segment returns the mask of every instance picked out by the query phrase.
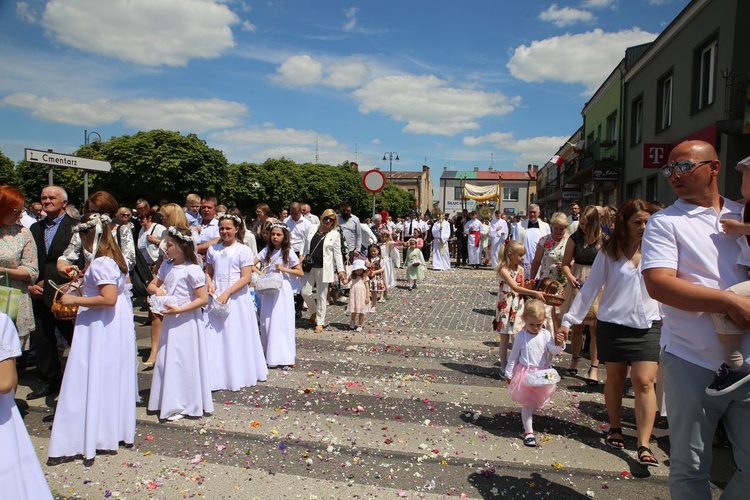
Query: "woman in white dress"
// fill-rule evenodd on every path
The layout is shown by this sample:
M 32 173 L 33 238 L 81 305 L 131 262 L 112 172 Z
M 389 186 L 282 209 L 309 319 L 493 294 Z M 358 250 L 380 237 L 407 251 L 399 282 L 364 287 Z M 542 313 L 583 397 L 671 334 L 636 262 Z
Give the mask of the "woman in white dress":
M 432 269 L 440 271 L 451 269 L 450 262 L 449 242 L 451 229 L 450 222 L 444 220 L 444 215 L 440 214 L 440 219 L 433 224 L 432 229 L 433 240 L 432 259 Z
M 264 267 L 264 274 L 273 273 L 281 273 L 283 278 L 280 289 L 263 292 L 260 313 L 260 329 L 261 339 L 268 367 L 287 366 L 294 366 L 296 357 L 295 324 L 295 315 L 290 313 L 294 307 L 293 289 L 290 280 L 290 276 L 303 277 L 303 273 L 299 259 L 291 249 L 289 229 L 283 224 L 276 223 L 271 225 L 270 238 L 270 244 L 265 247 L 255 259 L 255 265 L 262 263 Z
M 130 293 L 126 283 L 127 264 L 108 227 L 110 219 L 107 215 L 89 214 L 74 229 L 80 236 L 83 251 L 87 261 L 92 260 L 85 273 L 82 286 L 83 296 L 68 293 L 62 296 L 62 305 L 78 307 L 74 336 L 64 375 L 50 440 L 48 455 L 51 459 L 81 455 L 86 460 L 93 460 L 98 450 L 117 450 L 120 442 L 132 445 L 135 436 L 136 410 L 134 395 L 137 391 L 134 326 Z
M 147 286 L 152 295 L 151 307 L 163 314 L 163 323 L 152 381 L 148 410 L 160 412 L 160 418 L 172 421 L 181 419 L 185 416 L 200 417 L 206 412 L 214 412 L 209 376 L 208 358 L 203 314 L 201 308 L 208 303 L 204 274 L 196 256 L 190 229 L 171 226 L 165 238 L 167 260 L 162 264 L 156 278 Z
M 0 484 L 3 498 L 20 500 L 53 499 L 29 435 L 14 400 L 14 395 L 17 385 L 16 358 L 21 356 L 21 346 L 18 334 L 14 324 L 6 314 L 0 312 L 0 451 Z
M 267 379 L 268 371 L 260 339 L 257 317 L 248 285 L 254 270 L 254 256 L 250 248 L 241 243 L 241 218 L 226 214 L 219 218 L 219 233 L 221 241 L 209 247 L 206 256 L 207 289 L 213 300 L 220 305 L 209 307 L 206 330 L 209 356 L 211 390 L 227 390 L 236 391 L 244 387 L 252 386 Z M 222 306 L 228 303 L 229 311 L 227 315 Z

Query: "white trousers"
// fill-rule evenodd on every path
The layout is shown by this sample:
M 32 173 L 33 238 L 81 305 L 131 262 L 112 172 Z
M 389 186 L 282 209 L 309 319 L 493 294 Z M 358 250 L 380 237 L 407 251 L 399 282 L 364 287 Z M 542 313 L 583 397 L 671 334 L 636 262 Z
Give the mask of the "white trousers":
M 316 325 L 325 326 L 325 319 L 327 307 L 327 299 L 329 284 L 323 282 L 323 268 L 312 268 L 310 272 L 305 274 L 302 287 L 301 294 L 307 306 L 310 313 L 316 315 Z M 313 285 L 315 288 L 315 293 L 313 293 Z

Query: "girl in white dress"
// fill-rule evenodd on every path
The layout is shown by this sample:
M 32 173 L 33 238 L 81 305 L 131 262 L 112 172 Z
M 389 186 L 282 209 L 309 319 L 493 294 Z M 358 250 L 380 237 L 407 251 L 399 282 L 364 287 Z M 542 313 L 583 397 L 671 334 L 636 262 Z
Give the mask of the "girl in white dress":
M 260 311 L 260 329 L 261 339 L 268 367 L 287 366 L 294 366 L 296 361 L 295 316 L 289 312 L 294 310 L 294 298 L 290 276 L 304 277 L 299 258 L 291 249 L 290 233 L 286 225 L 275 223 L 271 226 L 270 237 L 270 244 L 266 246 L 254 260 L 255 265 L 262 263 L 264 267 L 264 273 L 281 273 L 283 279 L 280 289 L 264 293 Z
M 17 385 L 16 358 L 21 356 L 21 345 L 16 327 L 6 314 L 0 312 L 0 451 L 0 483 L 3 498 L 22 500 L 53 499 L 32 443 L 14 400 L 14 394 Z
M 137 379 L 136 345 L 130 291 L 126 286 L 127 266 L 123 255 L 107 225 L 110 221 L 110 216 L 95 214 L 84 216 L 84 221 L 73 228 L 80 236 L 83 252 L 89 264 L 84 275 L 82 287 L 83 296 L 68 293 L 62 296 L 62 305 L 78 306 L 74 336 L 65 371 L 49 444 L 48 456 L 55 462 L 54 458 L 82 455 L 85 461 L 93 461 L 97 450 L 117 450 L 120 442 L 132 444 L 135 438 Z
M 159 411 L 159 418 L 173 421 L 181 419 L 185 416 L 200 417 L 206 412 L 210 413 L 214 411 L 211 393 L 206 340 L 202 307 L 208 303 L 204 274 L 195 254 L 193 240 L 190 229 L 172 226 L 168 229 L 165 241 L 166 260 L 160 267 L 157 275 L 147 288 L 152 295 L 152 307 L 156 305 L 163 315 L 163 322 L 152 380 L 148 410 Z
M 388 299 L 388 289 L 395 289 L 397 284 L 396 279 L 394 262 L 391 253 L 391 251 L 395 249 L 395 244 L 392 240 L 391 233 L 385 229 L 381 229 L 379 235 L 381 243 L 380 242 L 381 255 L 383 262 L 383 266 L 385 270 L 385 278 L 386 290 L 384 293 L 384 298 Z M 399 254 L 396 249 L 396 254 Z
M 257 317 L 248 285 L 254 270 L 254 256 L 252 250 L 238 241 L 238 232 L 241 227 L 241 219 L 237 216 L 225 214 L 219 218 L 219 232 L 221 241 L 209 247 L 206 256 L 207 291 L 218 304 L 229 304 L 229 314 L 221 312 L 219 307 L 208 309 L 206 330 L 208 346 L 210 374 L 210 382 L 212 390 L 227 390 L 236 391 L 242 388 L 256 385 L 258 381 L 267 380 L 268 370 L 260 339 Z

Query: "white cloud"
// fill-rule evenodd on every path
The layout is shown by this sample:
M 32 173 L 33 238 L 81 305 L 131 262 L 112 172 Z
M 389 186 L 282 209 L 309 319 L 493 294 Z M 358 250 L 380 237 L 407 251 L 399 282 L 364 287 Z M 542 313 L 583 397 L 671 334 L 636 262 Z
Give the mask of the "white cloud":
M 34 24 L 38 21 L 37 17 L 38 13 L 26 2 L 20 2 L 16 3 L 16 17 L 26 22 Z
M 615 7 L 617 3 L 617 0 L 586 0 L 581 4 L 581 8 L 586 9 L 616 8 Z
M 567 34 L 546 39 L 533 41 L 530 45 L 521 45 L 514 50 L 507 66 L 514 77 L 527 82 L 556 81 L 566 83 L 579 83 L 585 85 L 589 93 L 593 92 L 607 77 L 623 57 L 626 48 L 653 41 L 657 35 L 635 28 L 612 33 L 607 33 L 600 29 L 578 34 Z
M 96 126 L 121 121 L 127 126 L 142 130 L 161 128 L 196 133 L 239 125 L 247 112 L 246 106 L 240 103 L 215 99 L 198 100 L 188 99 L 169 99 L 165 100 L 144 98 L 119 100 L 99 99 L 86 101 L 64 97 L 41 97 L 28 93 L 16 93 L 3 98 L 0 104 L 31 110 L 33 117 L 45 121 L 84 126 Z
M 489 147 L 493 150 L 505 150 L 515 155 L 514 166 L 520 168 L 526 167 L 529 163 L 542 167 L 567 140 L 568 136 L 542 136 L 520 139 L 516 139 L 512 133 L 500 132 L 494 132 L 484 136 L 468 136 L 463 138 L 463 145 L 470 147 Z
M 328 134 L 323 134 L 310 130 L 302 130 L 290 128 L 281 129 L 273 127 L 270 123 L 255 127 L 234 129 L 213 133 L 212 138 L 225 142 L 241 144 L 243 143 L 262 144 L 271 144 L 293 146 L 306 145 L 313 148 L 317 139 L 318 147 L 338 147 L 339 143 L 333 137 Z
M 191 58 L 213 58 L 234 45 L 231 26 L 240 22 L 238 18 L 225 4 L 211 0 L 124 0 L 51 0 L 47 3 L 41 23 L 60 42 L 86 52 L 92 52 L 146 66 L 184 66 Z
M 257 30 L 257 26 L 249 21 L 245 20 L 242 24 L 242 29 L 243 31 L 255 33 Z
M 649 3 L 653 5 L 664 5 L 670 2 L 672 0 L 647 0 L 648 2 Z
M 498 92 L 486 92 L 479 90 L 451 86 L 448 82 L 431 75 L 420 76 L 414 75 L 397 75 L 383 77 L 372 80 L 352 93 L 360 100 L 359 111 L 365 114 L 377 112 L 387 115 L 393 120 L 408 122 L 403 131 L 409 133 L 424 133 L 451 136 L 464 131 L 479 128 L 476 120 L 484 116 L 509 114 L 519 102 L 519 98 L 509 98 Z
M 344 11 L 346 19 L 342 28 L 346 31 L 350 31 L 354 30 L 357 26 L 357 20 L 356 15 L 359 9 L 355 7 L 350 7 Z
M 370 141 L 372 145 L 379 145 L 381 144 L 381 140 L 377 138 L 375 138 Z
M 587 23 L 594 21 L 595 19 L 594 15 L 589 11 L 566 7 L 559 8 L 556 4 L 552 4 L 548 9 L 540 13 L 539 20 L 552 22 L 555 26 L 562 27 L 569 26 L 580 22 Z
M 326 69 L 327 75 L 323 83 L 328 86 L 338 89 L 355 88 L 364 84 L 370 77 L 370 69 L 366 64 L 360 61 L 344 60 L 346 61 L 336 62 L 330 65 Z
M 300 55 L 287 58 L 280 66 L 272 79 L 280 85 L 287 87 L 302 87 L 320 83 L 323 76 L 323 64 L 308 55 Z

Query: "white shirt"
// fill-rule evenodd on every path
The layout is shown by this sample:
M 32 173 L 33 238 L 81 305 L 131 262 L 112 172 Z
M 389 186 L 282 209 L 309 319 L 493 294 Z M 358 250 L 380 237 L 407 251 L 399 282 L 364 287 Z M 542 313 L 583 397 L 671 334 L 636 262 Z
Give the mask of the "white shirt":
M 194 231 L 195 241 L 197 245 L 207 242 L 219 237 L 218 223 L 218 219 L 214 218 L 209 222 L 205 224 L 201 223 L 198 227 L 202 228 L 200 232 Z
M 512 378 L 514 368 L 517 362 L 527 367 L 545 369 L 550 367 L 550 357 L 561 353 L 565 347 L 564 343 L 560 346 L 555 345 L 555 340 L 553 335 L 547 330 L 543 328 L 535 335 L 530 334 L 524 329 L 514 335 L 513 347 L 508 358 L 508 362 L 505 373 L 505 377 Z
M 490 237 L 493 243 L 504 242 L 508 235 L 508 226 L 506 221 L 500 218 L 494 218 L 490 223 Z
M 308 230 L 312 224 L 310 221 L 301 215 L 299 220 L 295 221 L 291 216 L 289 216 L 283 221 L 288 228 L 290 233 L 290 242 L 292 250 L 298 253 L 300 252 L 306 235 Z
M 649 329 L 653 322 L 661 319 L 658 302 L 649 296 L 641 273 L 640 264 L 637 268 L 623 255 L 616 262 L 602 250 L 596 256 L 589 275 L 580 291 L 573 301 L 569 311 L 563 317 L 561 324 L 566 327 L 581 324 L 603 286 L 602 294 L 598 308 L 597 319 L 603 321 L 638 329 Z
M 724 234 L 718 221 L 723 218 L 741 221 L 742 205 L 722 197 L 723 207 L 720 214 L 710 207 L 700 207 L 679 199 L 672 205 L 658 212 L 650 217 L 644 234 L 642 250 L 642 269 L 665 268 L 675 270 L 679 278 L 691 283 L 710 288 L 723 290 L 747 279 L 746 269 L 736 263 L 740 249 L 736 242 L 736 236 Z M 664 316 L 661 337 L 661 346 L 668 352 L 682 359 L 712 371 L 718 369 L 724 358 L 715 327 L 709 313 L 685 311 L 663 304 Z M 750 356 L 750 335 L 743 335 L 743 353 L 746 357 Z
M 320 225 L 320 222 L 319 217 L 313 214 L 307 214 L 303 216 L 313 224 L 311 225 Z
M 361 242 L 363 246 L 367 249 L 372 244 L 378 242 L 378 239 L 370 228 L 370 227 L 365 224 L 360 223 L 361 235 Z

